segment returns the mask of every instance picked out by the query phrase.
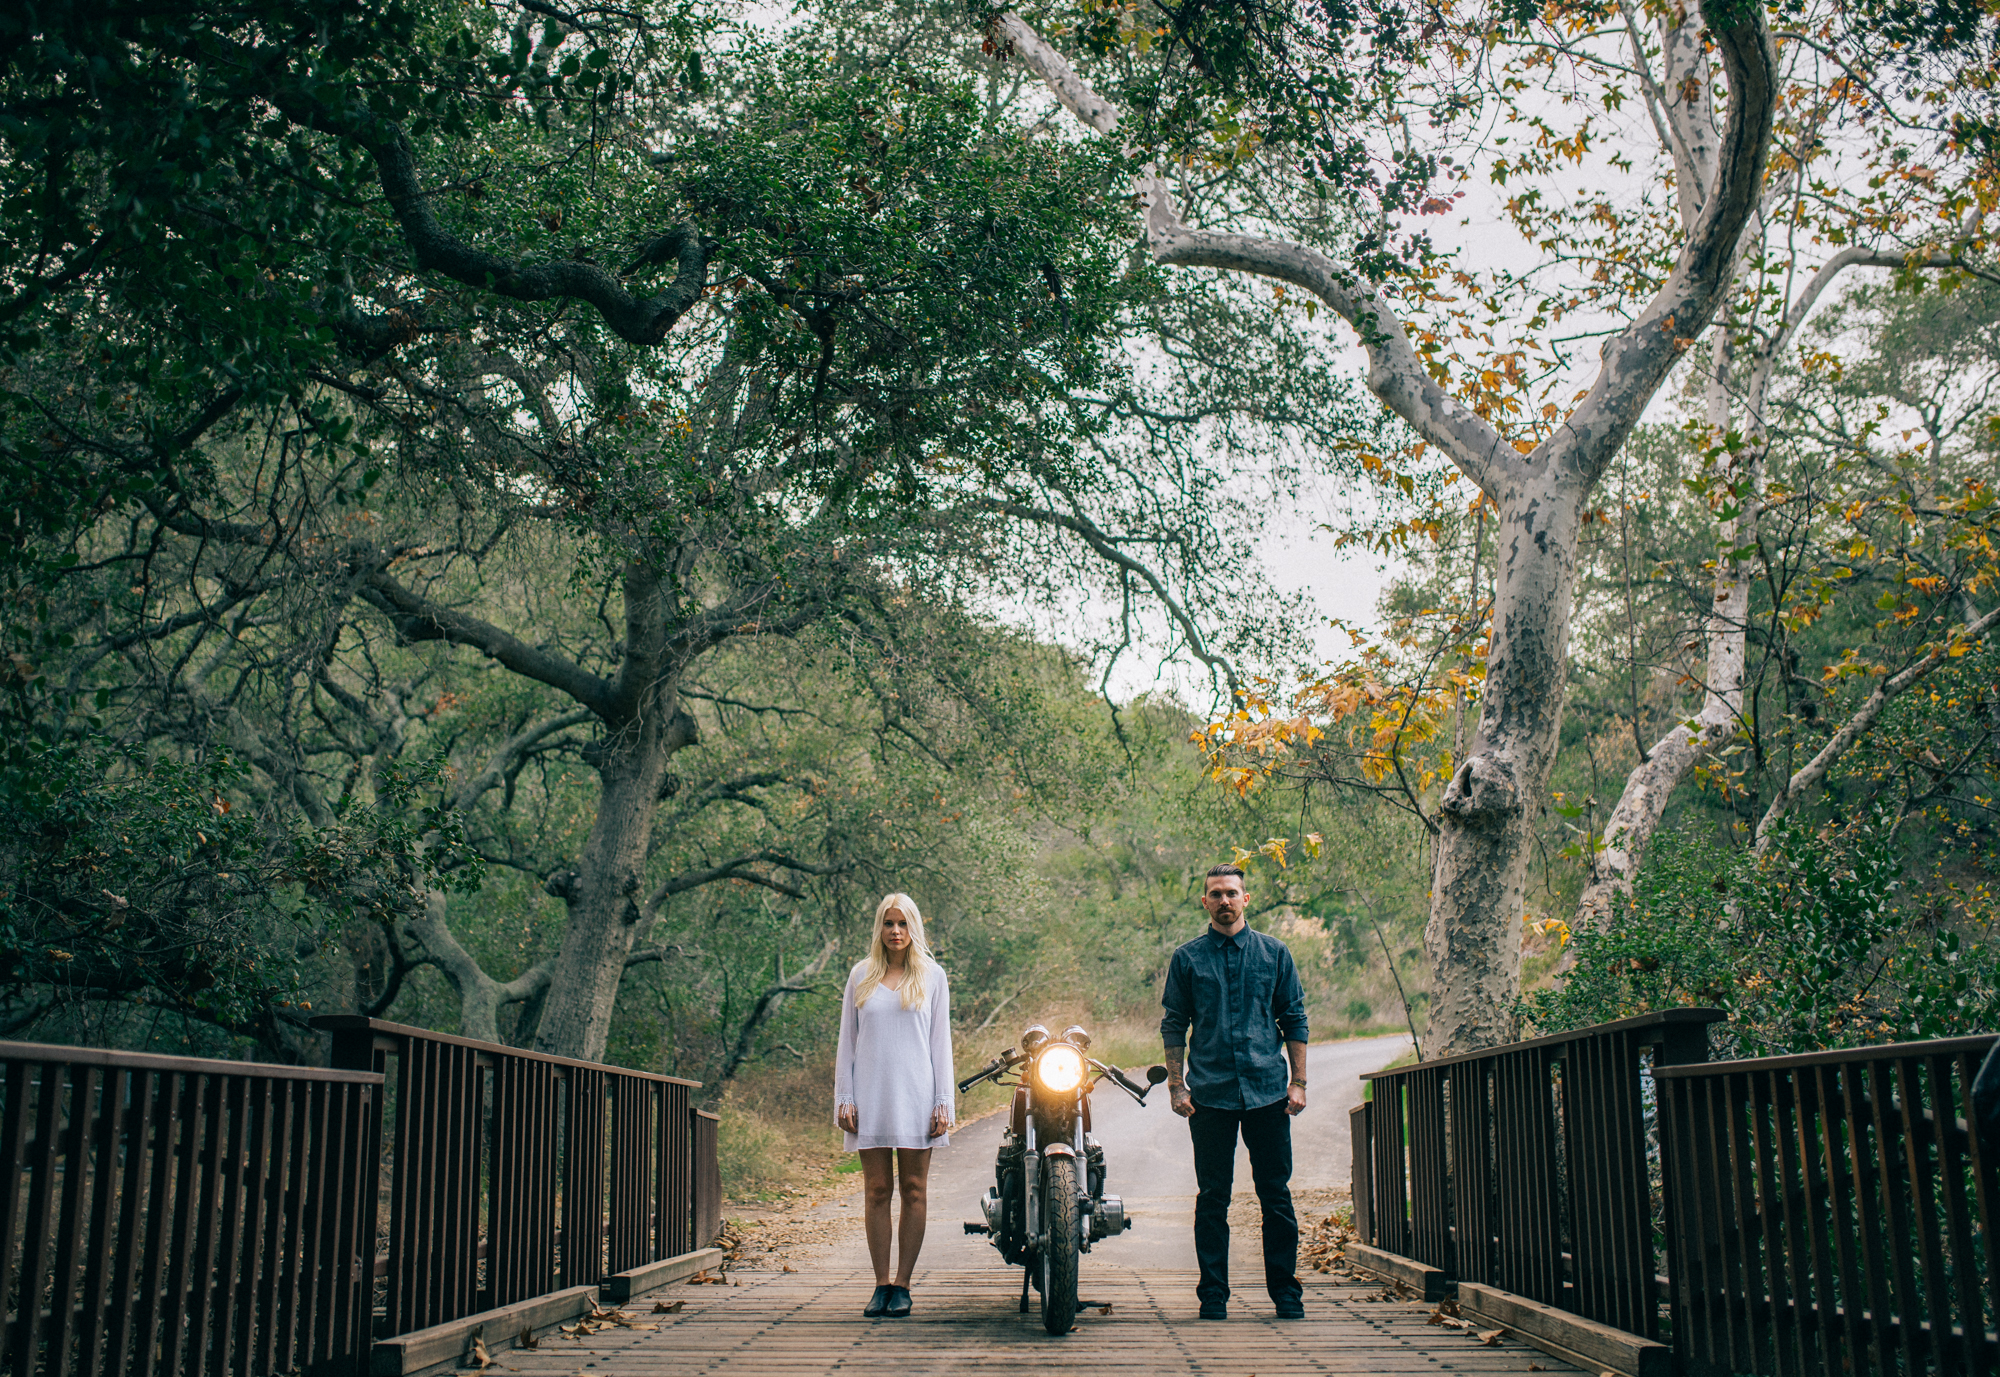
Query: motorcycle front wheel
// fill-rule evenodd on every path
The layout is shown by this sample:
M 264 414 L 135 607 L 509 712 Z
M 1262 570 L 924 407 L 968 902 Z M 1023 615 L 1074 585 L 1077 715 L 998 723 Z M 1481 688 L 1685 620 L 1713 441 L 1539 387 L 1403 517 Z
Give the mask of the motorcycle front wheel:
M 1058 1156 L 1047 1161 L 1043 1199 L 1046 1230 L 1041 1256 L 1041 1310 L 1045 1330 L 1052 1335 L 1063 1335 L 1073 1329 L 1077 1305 L 1081 1216 L 1078 1209 L 1077 1163 L 1072 1158 Z

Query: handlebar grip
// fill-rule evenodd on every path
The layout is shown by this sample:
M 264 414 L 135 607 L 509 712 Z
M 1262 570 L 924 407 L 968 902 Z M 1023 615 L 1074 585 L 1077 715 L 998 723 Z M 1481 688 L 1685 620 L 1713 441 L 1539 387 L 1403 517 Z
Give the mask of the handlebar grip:
M 964 1093 L 972 1086 L 983 1080 L 996 1076 L 1006 1069 L 1009 1064 L 1004 1056 L 992 1060 L 978 1073 L 958 1083 L 957 1088 L 960 1093 Z
M 1143 1096 L 1149 1088 L 1138 1085 L 1119 1068 L 1112 1066 L 1106 1066 L 1106 1074 L 1129 1092 L 1137 1096 Z

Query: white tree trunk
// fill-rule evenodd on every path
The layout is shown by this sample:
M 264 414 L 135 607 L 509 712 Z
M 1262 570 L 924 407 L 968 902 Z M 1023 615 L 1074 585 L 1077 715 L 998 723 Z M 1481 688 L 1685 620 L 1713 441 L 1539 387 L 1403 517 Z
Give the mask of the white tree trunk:
M 1512 1005 L 1519 992 L 1520 932 L 1537 805 L 1552 768 L 1563 706 L 1583 488 L 1547 472 L 1521 475 L 1498 495 L 1495 610 L 1477 728 L 1469 749 L 1443 794 L 1425 944 L 1435 977 L 1430 1015 L 1432 1045 L 1439 1054 L 1491 1045 L 1513 1037 Z
M 1737 518 L 1722 524 L 1719 539 L 1724 551 L 1717 561 L 1711 601 L 1705 620 L 1706 665 L 1701 706 L 1692 718 L 1676 724 L 1630 772 L 1601 832 L 1602 848 L 1593 858 L 1590 877 L 1579 898 L 1574 923 L 1579 931 L 1604 925 L 1617 898 L 1630 891 L 1672 793 L 1698 762 L 1728 739 L 1741 723 L 1747 655 L 1750 580 L 1744 559 L 1731 558 L 1727 553 L 1755 541 L 1766 442 L 1762 430 L 1762 404 L 1773 352 L 1757 355 L 1746 410 L 1753 428 L 1752 438 L 1728 465 L 1727 477 L 1746 484 Z M 1720 444 L 1732 421 L 1732 347 L 1726 321 L 1716 335 L 1705 417 L 1710 443 Z
M 1713 140 L 1713 173 L 1671 275 L 1634 324 L 1606 344 L 1594 384 L 1555 435 L 1526 457 L 1431 378 L 1383 291 L 1311 248 L 1268 238 L 1193 229 L 1183 223 L 1162 180 L 1148 173 L 1137 182 L 1146 231 L 1157 262 L 1258 274 L 1308 289 L 1357 328 L 1369 355 L 1369 385 L 1381 401 L 1453 460 L 1495 502 L 1499 515 L 1494 626 L 1479 724 L 1471 749 L 1444 793 L 1426 946 L 1433 966 L 1432 1046 L 1440 1055 L 1487 1046 L 1512 1037 L 1511 1003 L 1519 985 L 1519 927 L 1536 810 L 1558 742 L 1582 505 L 1685 347 L 1704 330 L 1729 282 L 1731 264 L 1761 188 L 1775 105 L 1774 64 L 1761 6 L 1718 11 L 1709 30 L 1730 84 L 1730 115 Z M 993 20 L 993 34 L 1033 69 L 1080 122 L 1102 135 L 1116 136 L 1121 116 L 1017 15 L 1007 11 Z

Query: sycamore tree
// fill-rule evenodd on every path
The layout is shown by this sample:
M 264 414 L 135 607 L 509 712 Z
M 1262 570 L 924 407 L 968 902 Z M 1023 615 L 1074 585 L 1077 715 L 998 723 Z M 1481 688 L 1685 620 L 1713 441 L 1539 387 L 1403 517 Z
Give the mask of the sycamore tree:
M 1128 118 L 1028 21 L 1008 10 L 992 20 L 992 36 L 1035 70 L 1079 121 L 1144 162 L 1138 181 L 1144 227 L 1156 262 L 1255 274 L 1307 291 L 1354 327 L 1369 357 L 1368 385 L 1378 398 L 1492 499 L 1498 527 L 1495 605 L 1476 729 L 1441 796 L 1427 944 L 1435 974 L 1434 1042 L 1438 1051 L 1464 1050 L 1506 1039 L 1518 980 L 1518 925 L 1536 803 L 1551 767 L 1560 719 L 1578 534 L 1591 492 L 1653 396 L 1724 298 L 1737 243 L 1754 212 L 1770 152 L 1778 87 L 1770 36 L 1761 7 L 1733 5 L 1703 14 L 1727 96 L 1708 193 L 1650 299 L 1604 346 L 1596 379 L 1539 440 L 1516 434 L 1458 394 L 1437 355 L 1438 333 L 1417 323 L 1443 270 L 1423 267 L 1406 219 L 1441 198 L 1426 193 L 1441 154 L 1410 136 L 1401 114 L 1422 95 L 1439 121 L 1472 100 L 1464 88 L 1472 55 L 1516 35 L 1531 43 L 1547 18 L 1532 12 L 1435 14 L 1424 27 L 1398 10 L 1238 15 L 1143 11 L 1129 38 L 1102 24 L 1081 31 L 1134 51 L 1136 107 Z M 1378 212 L 1376 227 L 1338 244 L 1301 242 L 1248 215 L 1234 224 L 1188 223 L 1167 173 L 1232 125 L 1242 132 L 1230 155 L 1268 158 L 1274 176 L 1310 177 L 1330 194 L 1359 195 Z
M 1425 740 L 1468 709 L 1477 720 L 1448 753 L 1433 807 L 1436 859 L 1429 934 L 1443 1047 L 1469 1047 L 1507 1035 L 1528 855 L 1558 742 L 1580 550 L 1602 480 L 1646 409 L 1677 368 L 1709 379 L 1704 458 L 1718 544 L 1702 626 L 1712 652 L 1705 702 L 1646 752 L 1611 831 L 1605 883 L 1630 870 L 1673 785 L 1738 729 L 1760 462 L 1770 376 L 1828 287 L 1858 265 L 1961 275 L 1981 270 L 1990 132 L 1982 20 L 1892 8 L 1584 5 L 1434 11 L 1420 21 L 1393 10 L 1215 12 L 1196 6 L 995 15 L 991 40 L 1035 70 L 1081 123 L 1122 147 L 1137 166 L 1144 227 L 1157 262 L 1276 278 L 1351 322 L 1368 356 L 1370 390 L 1414 432 L 1414 443 L 1381 464 L 1412 491 L 1424 459 L 1441 455 L 1478 489 L 1475 509 L 1492 517 L 1490 591 L 1427 637 L 1395 692 L 1363 663 L 1295 716 L 1303 732 L 1350 720 L 1355 689 L 1388 705 L 1370 730 L 1394 732 L 1401 717 Z M 1487 282 L 1430 253 L 1420 217 L 1455 211 L 1466 177 L 1502 181 L 1536 258 Z M 1267 182 L 1370 211 L 1363 232 L 1329 235 L 1275 197 L 1255 204 L 1205 196 L 1197 168 L 1261 163 Z M 1402 535 L 1442 529 L 1436 508 L 1402 524 Z M 1590 174 L 1581 196 L 1562 189 L 1578 167 Z M 1360 773 L 1394 766 L 1392 747 Z M 1421 794 L 1421 784 L 1395 779 L 1398 796 Z
M 1765 507 L 1813 500 L 1771 472 L 1776 380 L 1784 371 L 1831 364 L 1833 356 L 1799 346 L 1807 319 L 1866 269 L 1891 270 L 1907 289 L 1929 282 L 1948 290 L 1988 273 L 1992 186 L 1986 41 L 1976 15 L 1931 15 L 1830 4 L 1786 6 L 1772 18 L 1778 90 L 1770 161 L 1756 206 L 1735 247 L 1718 322 L 1686 369 L 1700 403 L 1684 470 L 1669 481 L 1694 484 L 1709 513 L 1708 592 L 1691 628 L 1703 662 L 1683 669 L 1702 687 L 1694 709 L 1645 742 L 1609 810 L 1576 918 L 1592 924 L 1631 882 L 1676 787 L 1748 736 L 1757 590 L 1773 543 L 1761 528 Z M 1501 398 L 1550 425 L 1569 350 L 1645 310 L 1714 182 L 1723 126 L 1716 62 L 1700 16 L 1682 7 L 1625 4 L 1571 14 L 1538 47 L 1517 55 L 1504 79 L 1490 177 L 1506 189 L 1509 218 L 1547 258 L 1487 286 L 1483 309 L 1525 315 L 1548 336 Z M 1779 790 L 1778 810 L 1814 786 L 1833 757 L 1866 728 L 1886 697 L 1864 706 L 1828 744 L 1832 752 Z M 1993 625 L 1959 589 L 1952 596 L 1963 633 L 1977 638 Z M 1939 625 L 1924 651 L 1963 655 L 1954 626 Z M 1894 668 L 1882 686 L 1893 697 L 1929 671 Z M 1594 173 L 1576 193 L 1565 184 Z

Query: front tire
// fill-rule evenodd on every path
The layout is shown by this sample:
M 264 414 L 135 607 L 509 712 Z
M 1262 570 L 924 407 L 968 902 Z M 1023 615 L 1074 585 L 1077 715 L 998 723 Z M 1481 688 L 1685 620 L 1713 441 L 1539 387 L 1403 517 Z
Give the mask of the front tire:
M 1041 1302 L 1043 1326 L 1050 1335 L 1062 1335 L 1073 1329 L 1077 1307 L 1080 1235 L 1077 1164 L 1073 1158 L 1058 1156 L 1047 1160 L 1043 1208 L 1047 1227 L 1041 1257 Z

